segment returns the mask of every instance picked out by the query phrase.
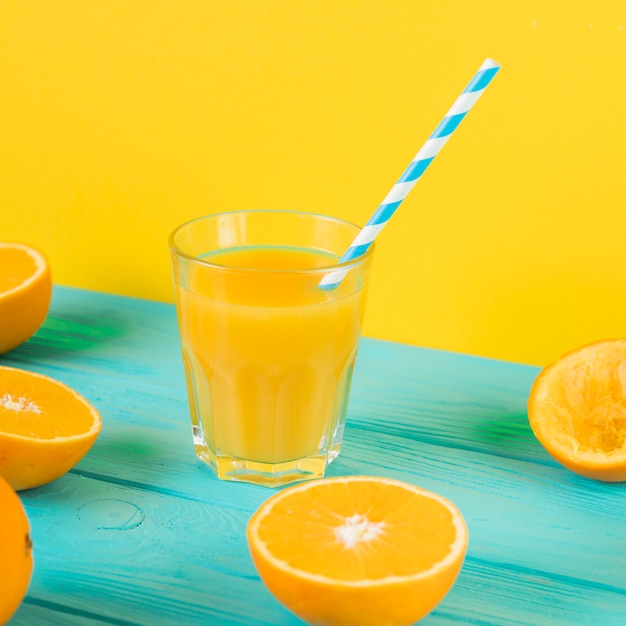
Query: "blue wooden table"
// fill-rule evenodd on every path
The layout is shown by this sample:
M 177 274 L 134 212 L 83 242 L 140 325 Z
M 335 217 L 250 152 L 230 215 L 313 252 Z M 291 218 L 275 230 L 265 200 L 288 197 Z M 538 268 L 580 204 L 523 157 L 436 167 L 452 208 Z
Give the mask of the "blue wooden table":
M 57 287 L 47 322 L 31 341 L 0 359 L 0 363 L 40 372 L 68 383 L 99 408 L 103 418 L 103 431 L 89 454 L 69 473 L 49 485 L 21 493 L 32 527 L 36 565 L 28 595 L 10 626 L 183 625 L 296 625 L 302 623 L 283 609 L 262 586 L 249 557 L 244 532 L 249 515 L 273 492 L 263 487 L 218 481 L 193 453 L 174 307 L 166 304 Z M 396 477 L 442 494 L 457 504 L 469 525 L 470 540 L 467 558 L 455 586 L 436 611 L 422 621 L 423 625 L 626 625 L 626 484 L 607 485 L 583 479 L 556 465 L 535 440 L 526 422 L 526 397 L 538 368 L 367 339 L 363 340 L 359 355 L 342 454 L 330 467 L 329 475 L 366 474 Z

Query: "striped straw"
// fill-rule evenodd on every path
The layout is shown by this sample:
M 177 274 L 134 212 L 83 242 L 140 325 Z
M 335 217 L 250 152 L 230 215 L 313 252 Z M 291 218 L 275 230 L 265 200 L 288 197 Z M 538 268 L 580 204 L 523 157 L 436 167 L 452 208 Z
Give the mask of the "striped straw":
M 339 264 L 363 255 L 434 159 L 467 114 L 488 86 L 500 68 L 499 64 L 490 59 L 486 59 L 467 86 L 460 95 L 402 175 L 348 249 L 340 259 Z M 320 288 L 331 289 L 337 286 L 350 270 L 342 269 L 330 273 L 324 277 L 320 283 Z

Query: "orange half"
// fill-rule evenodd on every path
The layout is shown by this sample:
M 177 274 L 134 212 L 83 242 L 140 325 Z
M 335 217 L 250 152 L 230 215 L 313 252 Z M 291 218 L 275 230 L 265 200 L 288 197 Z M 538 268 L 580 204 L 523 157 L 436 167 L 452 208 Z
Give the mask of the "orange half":
M 0 242 L 0 354 L 6 353 L 23 343 L 37 331 L 47 317 L 52 291 L 52 283 L 50 269 L 46 258 L 41 252 L 30 246 L 12 242 Z
M 29 489 L 51 482 L 69 470 L 89 451 L 101 429 L 101 419 L 97 410 L 82 396 L 65 384 L 46 376 L 15 368 L 0 366 L 0 476 L 4 477 L 15 490 Z
M 30 525 L 25 511 L 19 498 L 6 481 L 0 478 L 0 587 L 0 624 L 6 624 L 18 608 L 27 592 L 33 569 L 32 545 L 30 537 Z
M 573 350 L 543 369 L 532 386 L 528 402 L 528 416 L 530 425 L 536 437 L 548 452 L 561 464 L 572 471 L 589 478 L 610 482 L 626 481 L 626 338 L 599 341 Z
M 332 626 L 408 626 L 434 609 L 453 586 L 464 560 L 468 538 L 466 525 L 458 509 L 443 497 L 403 482 L 386 478 L 350 476 L 316 480 L 285 489 L 267 500 L 250 519 L 247 530 L 248 542 L 253 561 L 264 583 L 283 605 L 309 624 Z

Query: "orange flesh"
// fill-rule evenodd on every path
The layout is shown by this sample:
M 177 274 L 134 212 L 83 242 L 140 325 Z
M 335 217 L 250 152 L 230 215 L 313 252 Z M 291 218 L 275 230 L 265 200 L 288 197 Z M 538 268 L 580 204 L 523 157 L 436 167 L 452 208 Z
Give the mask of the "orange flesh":
M 580 450 L 608 455 L 626 453 L 626 362 L 623 350 L 613 349 L 605 349 L 593 353 L 589 350 L 582 352 L 577 358 L 555 364 L 552 369 L 545 393 L 546 408 L 550 409 L 549 419 L 544 428 L 562 432 L 563 443 L 567 443 L 576 451 Z
M 456 531 L 450 511 L 437 501 L 390 485 L 382 486 L 364 482 L 345 485 L 320 486 L 318 497 L 307 491 L 294 494 L 288 499 L 278 501 L 271 510 L 272 524 L 260 524 L 259 535 L 274 557 L 297 569 L 339 581 L 372 581 L 393 576 L 410 576 L 428 570 L 447 556 L 456 537 Z M 297 537 L 285 530 L 294 524 L 297 519 Z M 325 486 L 329 495 L 324 495 Z
M 30 379 L 18 371 L 3 368 L 0 372 L 0 431 L 5 434 L 21 436 L 36 439 L 50 439 L 75 435 L 89 431 L 94 423 L 94 417 L 86 407 L 84 401 L 76 397 L 66 388 L 44 378 Z

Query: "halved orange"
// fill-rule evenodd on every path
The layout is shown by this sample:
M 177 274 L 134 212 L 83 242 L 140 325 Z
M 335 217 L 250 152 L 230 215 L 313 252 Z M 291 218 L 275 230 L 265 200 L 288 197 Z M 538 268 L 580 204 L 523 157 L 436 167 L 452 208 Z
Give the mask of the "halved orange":
M 16 490 L 30 489 L 52 481 L 68 471 L 89 451 L 101 429 L 101 419 L 97 410 L 82 396 L 65 384 L 47 376 L 15 368 L 0 366 L 0 474 Z
M 27 592 L 33 569 L 32 545 L 30 537 L 30 526 L 27 516 L 19 498 L 6 481 L 0 477 L 0 624 L 5 624 L 17 610 Z
M 47 317 L 52 291 L 52 281 L 48 262 L 43 253 L 28 245 L 12 242 L 0 242 L 0 354 L 6 353 L 23 343 L 37 331 Z
M 447 499 L 407 483 L 386 478 L 363 476 L 349 476 L 315 480 L 287 488 L 268 499 L 252 516 L 247 527 L 247 537 L 252 559 L 264 584 L 285 607 L 309 624 L 329 626 L 403 626 L 412 624 L 433 610 L 453 586 L 464 560 L 468 539 L 467 527 L 459 510 Z
M 541 370 L 534 382 L 528 398 L 528 416 L 530 425 L 536 437 L 548 452 L 561 464 L 572 471 L 589 478 L 610 482 L 626 481 L 626 338 L 600 341 L 574 349 Z

